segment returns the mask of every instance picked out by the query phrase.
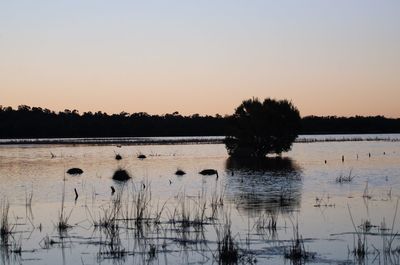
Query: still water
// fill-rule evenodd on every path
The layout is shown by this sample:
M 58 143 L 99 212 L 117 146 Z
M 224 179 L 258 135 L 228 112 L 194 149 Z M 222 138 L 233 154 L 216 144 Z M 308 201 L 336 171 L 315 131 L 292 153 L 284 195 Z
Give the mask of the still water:
M 17 144 L 0 146 L 0 193 L 4 217 L 4 205 L 10 204 L 8 215 L 9 233 L 3 235 L 0 254 L 1 264 L 216 264 L 221 261 L 218 243 L 229 226 L 240 264 L 282 264 L 286 263 L 339 264 L 399 264 L 400 238 L 396 234 L 400 229 L 396 208 L 400 190 L 400 135 L 373 135 L 366 141 L 359 141 L 363 136 L 352 136 L 358 141 L 313 141 L 309 143 L 295 143 L 291 151 L 278 158 L 271 158 L 261 161 L 234 160 L 229 158 L 223 144 L 125 145 L 97 145 L 83 144 L 73 145 Z M 292 260 L 286 257 L 295 236 L 296 226 L 306 252 L 311 254 L 306 260 Z M 112 176 L 117 169 L 125 169 L 132 178 L 124 183 L 112 180 Z M 365 255 L 360 256 L 353 252 L 360 236 L 365 246 Z M 81 168 L 85 173 L 74 176 L 64 173 L 71 167 Z M 198 173 L 204 169 L 216 169 L 219 175 L 202 176 Z M 60 214 L 64 215 L 68 228 L 59 230 L 58 226 Z M 103 220 L 110 220 L 114 209 L 118 209 L 111 226 L 101 225 Z M 145 201 L 140 222 L 138 222 L 139 197 Z M 174 175 L 178 168 L 187 173 L 182 176 Z M 146 154 L 146 159 L 137 159 L 138 154 Z M 310 139 L 325 139 L 321 136 L 310 136 Z M 115 160 L 115 154 L 121 154 L 122 160 Z M 270 223 L 276 219 L 276 228 Z M 76 201 L 74 189 L 79 193 Z

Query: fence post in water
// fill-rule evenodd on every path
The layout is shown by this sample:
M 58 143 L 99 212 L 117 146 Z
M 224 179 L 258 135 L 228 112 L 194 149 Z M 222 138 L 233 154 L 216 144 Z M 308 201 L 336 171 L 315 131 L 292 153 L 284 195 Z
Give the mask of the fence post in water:
M 79 196 L 77 191 L 75 187 L 74 189 L 75 195 L 75 202 L 77 200 Z

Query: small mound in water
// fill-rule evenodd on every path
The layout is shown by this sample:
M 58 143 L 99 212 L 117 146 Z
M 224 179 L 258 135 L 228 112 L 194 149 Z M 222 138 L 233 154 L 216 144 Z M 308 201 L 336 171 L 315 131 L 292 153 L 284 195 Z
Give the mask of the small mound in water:
M 140 154 L 136 157 L 139 159 L 144 159 L 147 157 L 143 154 Z
M 71 168 L 67 170 L 67 173 L 71 175 L 79 175 L 83 173 L 83 170 L 79 168 Z
M 113 177 L 111 177 L 115 180 L 120 181 L 126 181 L 130 179 L 131 178 L 127 171 L 123 169 L 119 169 L 115 171 Z
M 217 170 L 213 169 L 205 169 L 201 171 L 200 170 L 199 174 L 204 175 L 217 175 L 218 177 L 218 173 Z
M 184 170 L 178 169 L 175 173 L 175 175 L 180 176 L 182 176 L 186 174 L 186 172 L 182 171 Z
M 121 160 L 122 158 L 123 157 L 119 154 L 116 154 L 115 159 L 117 160 Z

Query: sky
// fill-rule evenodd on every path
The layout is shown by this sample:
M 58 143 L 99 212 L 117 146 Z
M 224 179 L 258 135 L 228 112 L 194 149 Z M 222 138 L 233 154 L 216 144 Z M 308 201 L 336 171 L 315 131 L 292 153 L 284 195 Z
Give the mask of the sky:
M 110 113 L 129 112 L 147 112 L 153 114 L 163 114 L 177 111 L 182 114 L 231 114 L 244 99 L 255 97 L 291 100 L 298 108 L 302 116 L 311 115 L 384 115 L 388 117 L 400 117 L 400 0 L 295 0 L 291 1 L 245 0 L 148 0 L 144 1 L 122 0 L 115 1 L 95 0 L 1 0 L 0 5 L 0 105 L 16 107 L 22 104 L 49 108 L 53 110 L 76 109 L 81 112 L 101 110 Z

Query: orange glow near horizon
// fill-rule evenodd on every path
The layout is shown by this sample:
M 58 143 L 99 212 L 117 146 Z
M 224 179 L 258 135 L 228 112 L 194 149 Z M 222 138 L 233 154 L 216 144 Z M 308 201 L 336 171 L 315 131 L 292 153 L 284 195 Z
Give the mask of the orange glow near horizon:
M 294 1 L 287 6 L 259 1 L 245 4 L 237 1 L 211 4 L 211 2 L 193 3 L 174 1 L 168 4 L 160 2 L 157 9 L 148 4 L 134 4 L 124 0 L 118 5 L 103 1 L 83 3 L 78 1 L 6 3 L 0 3 L 0 105 L 16 107 L 23 104 L 56 110 L 75 109 L 81 111 L 103 111 L 109 113 L 132 112 L 147 112 L 151 114 L 162 114 L 177 111 L 182 114 L 231 114 L 241 101 L 252 97 L 284 99 L 292 100 L 303 116 L 311 115 L 326 116 L 382 115 L 396 118 L 400 117 L 398 102 L 400 95 L 400 29 L 399 2 L 376 3 L 368 0 L 351 3 L 313 3 L 311 9 Z

